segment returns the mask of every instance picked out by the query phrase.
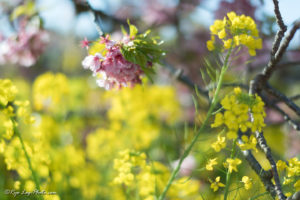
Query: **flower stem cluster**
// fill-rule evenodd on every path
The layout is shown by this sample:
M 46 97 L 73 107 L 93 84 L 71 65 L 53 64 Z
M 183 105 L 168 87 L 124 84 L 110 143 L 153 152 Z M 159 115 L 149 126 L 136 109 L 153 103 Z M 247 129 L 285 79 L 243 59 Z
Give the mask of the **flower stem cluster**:
M 235 12 L 229 12 L 226 17 L 222 20 L 216 20 L 212 26 L 210 26 L 211 36 L 211 40 L 207 41 L 207 47 L 209 51 L 214 50 L 216 42 L 215 40 L 215 36 L 219 38 L 223 43 L 224 49 L 228 49 L 232 47 L 244 46 L 248 48 L 249 53 L 252 57 L 256 55 L 256 49 L 262 49 L 262 41 L 259 37 L 255 22 L 251 17 L 243 15 L 238 16 Z

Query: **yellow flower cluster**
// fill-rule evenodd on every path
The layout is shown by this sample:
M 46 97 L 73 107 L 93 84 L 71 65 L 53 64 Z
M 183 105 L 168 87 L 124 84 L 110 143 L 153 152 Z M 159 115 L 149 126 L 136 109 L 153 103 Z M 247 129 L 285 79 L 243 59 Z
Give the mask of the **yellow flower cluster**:
M 254 135 L 250 135 L 250 137 L 249 137 L 245 135 L 244 134 L 241 138 L 241 141 L 242 139 L 243 143 L 238 143 L 238 145 L 242 151 L 249 150 L 251 149 L 257 152 L 258 152 L 257 147 L 256 149 L 257 140 Z
M 145 153 L 138 152 L 131 150 L 127 149 L 120 152 L 119 155 L 120 157 L 114 160 L 114 168 L 117 172 L 118 175 L 114 178 L 113 183 L 119 185 L 121 184 L 126 186 L 128 192 L 129 191 L 138 190 L 138 192 L 140 199 L 151 200 L 156 200 L 155 194 L 161 193 L 164 187 L 168 180 L 170 173 L 168 169 L 165 166 L 158 162 L 147 163 Z M 199 182 L 188 177 L 182 177 L 173 183 L 167 195 L 168 199 L 176 200 L 180 200 L 184 199 L 189 200 L 200 200 L 202 199 L 199 193 L 200 184 Z
M 23 150 L 20 142 L 18 138 L 13 138 L 5 150 L 4 154 L 5 160 L 6 165 L 8 170 L 16 170 L 22 179 L 26 180 L 31 179 L 31 172 L 28 164 Z M 48 164 L 50 163 L 49 157 L 48 157 L 46 152 L 44 151 L 42 146 L 34 145 L 36 146 L 30 146 L 26 141 L 25 143 L 24 141 L 26 150 L 30 157 L 31 158 L 32 166 L 36 171 L 39 175 L 39 176 L 43 178 L 47 178 L 49 174 Z
M 296 157 L 288 160 L 287 163 L 281 160 L 278 160 L 276 165 L 278 170 L 278 171 L 282 172 L 285 171 L 286 173 L 286 177 L 285 175 L 284 180 L 283 184 L 286 185 L 293 183 L 293 185 L 295 189 L 295 191 L 299 191 L 300 189 L 300 183 L 299 179 L 300 173 L 300 161 Z
M 223 20 L 216 20 L 213 25 L 210 26 L 210 30 L 212 35 L 211 40 L 207 41 L 207 48 L 211 51 L 215 49 L 215 36 L 222 40 L 224 48 L 227 49 L 238 46 L 243 45 L 247 47 L 250 55 L 255 57 L 256 53 L 256 49 L 262 49 L 262 41 L 259 37 L 258 31 L 256 25 L 254 21 L 251 17 L 243 15 L 237 16 L 235 12 L 231 12 L 227 14 L 227 19 L 225 16 Z
M 242 92 L 240 88 L 234 88 L 234 94 L 230 94 L 225 96 L 225 97 L 221 102 L 221 104 L 225 110 L 224 114 L 220 113 L 216 114 L 214 123 L 210 127 L 218 127 L 224 124 L 227 129 L 227 138 L 232 139 L 237 138 L 237 134 L 238 130 L 245 132 L 249 129 L 253 132 L 257 131 L 261 131 L 264 126 L 265 126 L 264 119 L 266 115 L 264 109 L 264 104 L 260 97 L 256 95 L 257 96 L 250 96 L 247 94 Z M 257 143 L 253 137 L 249 139 L 252 145 L 244 145 L 243 148 L 247 148 L 252 147 L 254 143 Z M 250 118 L 249 114 L 252 114 L 252 121 Z
M 27 99 L 26 101 L 15 101 L 14 103 L 17 107 L 18 108 L 16 114 L 20 121 L 21 118 L 25 124 L 32 124 L 35 120 L 33 116 L 31 114 L 31 110 L 30 103 Z
M 117 184 L 124 184 L 127 186 L 129 186 L 134 183 L 134 174 L 133 169 L 138 167 L 143 168 L 146 166 L 146 154 L 142 153 L 131 151 L 127 149 L 121 152 L 120 153 L 120 159 L 115 159 L 114 162 L 114 169 L 118 171 L 118 176 L 114 179 L 114 183 Z
M 13 122 L 10 117 L 12 114 L 12 110 L 14 109 L 10 106 L 4 109 L 0 109 L 0 145 L 0 153 L 4 151 L 5 147 L 5 139 L 7 140 L 11 139 L 12 136 L 14 131 L 13 130 Z
M 13 85 L 11 81 L 7 79 L 0 79 L 0 106 L 5 106 L 10 102 L 14 100 L 17 93 L 17 88 Z
M 18 122 L 22 120 L 26 123 L 31 123 L 35 120 L 34 119 L 31 115 L 30 106 L 29 101 L 23 101 L 25 102 L 15 100 L 15 98 L 18 92 L 17 88 L 13 84 L 10 80 L 6 79 L 2 80 L 1 78 L 0 81 L 0 122 L 1 120 L 0 127 L 0 153 L 4 153 L 5 148 L 6 144 L 5 140 L 9 140 L 12 138 L 14 131 L 14 124 L 18 125 L 14 118 L 18 118 Z
M 68 103 L 69 85 L 66 76 L 60 73 L 56 74 L 50 72 L 39 76 L 34 82 L 33 87 L 33 103 L 35 110 L 39 110 L 58 111 L 65 110 Z
M 119 91 L 108 91 L 106 96 L 111 105 L 108 115 L 109 119 L 113 122 L 116 129 L 127 137 L 130 143 L 136 145 L 131 148 L 137 149 L 146 148 L 150 145 L 152 141 L 158 137 L 161 128 L 159 125 L 162 121 L 169 125 L 171 125 L 179 119 L 180 113 L 180 106 L 177 100 L 174 88 L 170 86 L 161 86 L 144 84 L 142 85 L 137 85 L 133 88 L 124 88 Z
M 140 199 L 154 200 L 156 195 L 161 193 L 170 175 L 170 170 L 162 164 L 154 161 L 146 163 L 146 158 L 131 169 L 134 176 L 134 182 L 125 193 L 124 189 L 117 184 L 107 184 L 114 179 L 114 172 L 111 161 L 116 157 L 116 152 L 126 148 L 139 150 L 144 149 L 150 149 L 150 144 L 162 133 L 167 133 L 180 116 L 180 106 L 177 100 L 174 88 L 167 86 L 144 85 L 122 90 L 115 94 L 112 90 L 104 94 L 111 106 L 108 112 L 108 119 L 101 115 L 89 117 L 90 113 L 81 111 L 86 111 L 86 107 L 93 110 L 98 109 L 103 109 L 104 101 L 100 104 L 96 99 L 101 97 L 101 93 L 96 93 L 84 85 L 86 80 L 76 80 L 76 84 L 62 75 L 47 73 L 36 78 L 33 87 L 33 94 L 35 113 L 35 123 L 29 126 L 25 123 L 33 123 L 30 102 L 15 100 L 16 88 L 11 84 L 15 89 L 14 96 L 8 97 L 14 90 L 8 92 L 8 87 L 1 91 L 1 99 L 4 99 L 0 106 L 0 120 L 5 123 L 0 124 L 1 137 L 0 148 L 6 168 L 15 172 L 20 179 L 16 180 L 9 178 L 9 187 L 13 187 L 17 190 L 33 191 L 36 187 L 24 153 L 18 137 L 13 137 L 14 123 L 21 134 L 33 168 L 39 178 L 41 190 L 50 191 L 56 191 L 58 195 L 43 197 L 47 199 L 74 199 L 74 198 L 91 200 L 99 197 L 107 199 L 126 199 L 126 192 L 133 198 L 137 193 Z M 189 179 L 189 177 L 184 177 L 175 181 L 168 193 L 168 198 L 175 200 L 183 199 L 188 200 L 201 199 L 199 192 L 200 184 L 198 180 Z M 30 94 L 30 86 L 25 87 L 24 94 Z M 90 129 L 85 127 L 95 127 L 96 131 L 89 133 Z M 87 133 L 86 137 L 82 138 L 82 133 Z M 127 166 L 119 164 L 123 170 Z M 71 113 L 65 112 L 64 108 L 68 109 Z M 18 123 L 10 119 L 17 118 Z M 67 191 L 76 191 L 74 195 Z M 72 102 L 67 99 L 72 97 Z M 86 146 L 81 144 L 86 142 Z

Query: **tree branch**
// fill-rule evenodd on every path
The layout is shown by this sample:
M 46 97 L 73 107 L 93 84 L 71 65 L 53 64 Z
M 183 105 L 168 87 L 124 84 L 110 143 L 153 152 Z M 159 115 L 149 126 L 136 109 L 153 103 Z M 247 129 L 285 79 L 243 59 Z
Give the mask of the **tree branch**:
M 273 56 L 275 55 L 277 51 L 281 41 L 283 37 L 285 32 L 286 32 L 287 28 L 283 21 L 279 8 L 279 4 L 278 0 L 273 0 L 274 8 L 274 12 L 276 17 L 276 21 L 280 28 L 276 34 L 272 49 L 271 54 L 271 56 Z
M 258 143 L 260 147 L 263 151 L 265 153 L 266 157 L 268 160 L 271 166 L 272 170 L 273 177 L 275 182 L 275 191 L 280 200 L 285 200 L 286 198 L 287 197 L 283 194 L 279 177 L 276 165 L 276 163 L 273 158 L 270 147 L 268 146 L 266 141 L 262 132 L 256 131 L 256 137 L 258 141 Z
M 280 61 L 290 42 L 294 36 L 296 31 L 300 28 L 300 20 L 299 18 L 294 24 L 291 30 L 287 36 L 284 39 L 280 45 L 278 49 L 274 55 L 271 55 L 271 58 L 269 62 L 262 72 L 263 78 L 263 82 L 265 83 L 271 76 L 274 71 L 275 71 L 277 63 Z
M 268 84 L 266 86 L 266 90 L 267 92 L 275 97 L 282 102 L 283 102 L 299 116 L 300 116 L 300 108 L 291 100 L 279 91 L 274 88 Z
M 300 131 L 300 123 L 295 121 L 286 113 L 278 106 L 277 106 L 275 102 L 273 102 L 266 97 L 262 95 L 261 96 L 262 98 L 265 103 L 280 113 L 283 117 L 286 122 L 294 129 Z
M 243 154 L 248 163 L 251 167 L 256 173 L 257 174 L 264 185 L 266 189 L 271 195 L 274 199 L 276 196 L 275 186 L 272 182 L 272 178 L 273 176 L 271 172 L 272 171 L 266 171 L 262 168 L 260 164 L 253 155 L 250 149 L 245 151 L 242 151 Z

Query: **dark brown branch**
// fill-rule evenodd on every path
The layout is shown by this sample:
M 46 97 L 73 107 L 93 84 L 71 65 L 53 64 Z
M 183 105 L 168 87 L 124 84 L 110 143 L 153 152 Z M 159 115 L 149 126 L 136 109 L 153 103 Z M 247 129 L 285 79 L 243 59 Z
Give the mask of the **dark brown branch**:
M 280 29 L 278 31 L 275 37 L 271 53 L 272 58 L 276 53 L 279 47 L 281 41 L 284 36 L 285 31 L 286 33 L 287 28 L 283 21 L 279 8 L 279 4 L 278 0 L 273 0 L 274 8 L 274 12 L 276 17 L 276 21 Z
M 290 61 L 292 62 L 287 62 L 278 64 L 276 68 L 279 69 L 285 69 L 286 67 L 295 66 L 299 66 L 300 65 L 300 61 Z
M 267 105 L 275 110 L 281 114 L 286 122 L 294 129 L 300 131 L 300 123 L 295 121 L 286 113 L 278 106 L 277 107 L 276 102 L 273 102 L 266 97 L 262 95 L 261 96 L 263 100 Z
M 300 116 L 300 108 L 291 100 L 279 91 L 274 88 L 268 84 L 266 86 L 266 91 L 270 94 L 277 98 L 278 99 L 283 102 L 299 116 Z
M 273 54 L 269 62 L 262 72 L 263 78 L 263 83 L 267 82 L 267 81 L 271 76 L 274 71 L 275 71 L 276 67 L 276 66 L 281 59 L 288 46 L 290 42 L 294 36 L 296 31 L 300 28 L 300 19 L 294 23 L 294 24 L 291 30 L 281 43 L 278 49 L 274 55 Z
M 275 186 L 272 182 L 272 178 L 273 176 L 271 172 L 272 171 L 266 171 L 262 168 L 260 164 L 253 155 L 250 149 L 245 151 L 242 151 L 243 154 L 248 163 L 251 167 L 256 173 L 257 174 L 264 185 L 267 191 L 270 192 L 271 195 L 274 199 L 276 196 Z
M 287 197 L 283 194 L 279 177 L 277 169 L 276 163 L 273 158 L 270 147 L 268 146 L 266 141 L 262 132 L 256 131 L 256 137 L 258 141 L 258 143 L 260 147 L 263 151 L 265 153 L 266 157 L 268 160 L 271 166 L 273 176 L 275 183 L 275 191 L 280 200 L 285 200 L 286 198 Z
M 288 98 L 293 101 L 299 100 L 300 98 L 300 94 L 297 95 L 289 97 Z

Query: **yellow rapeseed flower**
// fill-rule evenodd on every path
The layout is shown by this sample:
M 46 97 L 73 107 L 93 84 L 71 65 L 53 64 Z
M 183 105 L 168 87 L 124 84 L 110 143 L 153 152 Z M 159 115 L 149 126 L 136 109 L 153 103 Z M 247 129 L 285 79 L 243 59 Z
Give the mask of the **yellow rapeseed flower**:
M 226 147 L 226 140 L 225 142 L 226 138 L 225 137 L 221 137 L 219 135 L 217 141 L 212 144 L 211 147 L 217 152 L 218 152 L 222 149 Z
M 216 176 L 215 182 L 211 182 L 210 180 L 211 183 L 211 187 L 215 193 L 219 188 L 220 187 L 225 187 L 225 185 L 224 184 L 220 182 L 220 176 L 218 176 L 217 178 Z
M 210 159 L 206 165 L 206 170 L 211 171 L 213 170 L 213 166 L 216 165 L 217 165 L 217 160 L 216 162 L 217 158 L 213 158 L 215 159 Z
M 252 96 L 248 94 L 243 92 L 240 88 L 234 88 L 234 93 L 226 95 L 221 101 L 221 104 L 224 109 L 224 113 L 217 113 L 215 116 L 215 120 L 211 127 L 218 127 L 224 124 L 226 128 L 227 134 L 227 139 L 235 139 L 238 135 L 238 131 L 245 132 L 249 129 L 253 132 L 258 131 L 262 131 L 262 128 L 265 127 L 264 119 L 266 115 L 264 109 L 264 104 L 262 100 L 258 95 Z M 244 150 L 249 149 L 254 149 L 257 142 L 255 138 L 251 137 L 249 140 L 247 139 L 244 144 L 240 145 Z M 250 118 L 250 114 L 252 114 L 252 118 Z
M 300 180 L 298 180 L 294 185 L 294 187 L 296 191 L 300 191 Z
M 7 79 L 0 79 L 0 105 L 6 106 L 8 103 L 14 100 L 17 93 L 17 88 L 12 84 L 11 80 Z
M 210 29 L 212 36 L 216 36 L 223 41 L 224 47 L 226 50 L 232 47 L 236 47 L 242 45 L 246 46 L 250 55 L 255 57 L 256 53 L 256 49 L 262 49 L 262 41 L 259 37 L 258 32 L 256 25 L 254 21 L 251 17 L 243 15 L 238 15 L 234 12 L 228 12 L 226 17 L 222 20 L 215 20 L 214 24 L 210 26 Z M 212 39 L 207 42 L 207 47 L 210 52 L 215 49 L 214 45 L 216 41 Z
M 242 151 L 248 150 L 252 150 L 251 149 L 257 152 L 258 152 L 257 147 L 256 149 L 257 141 L 257 140 L 254 135 L 252 135 L 248 138 L 249 137 L 245 135 L 244 134 L 241 138 L 244 143 L 239 143 L 238 145 Z
M 251 189 L 252 185 L 252 183 L 251 179 L 247 176 L 243 176 L 242 179 L 242 181 L 244 184 L 245 189 L 247 190 Z
M 283 161 L 282 160 L 278 160 L 276 164 L 278 170 L 281 171 L 282 171 L 287 168 L 287 164 Z
M 226 161 L 227 162 L 223 164 L 228 168 L 228 169 L 231 174 L 233 170 L 234 171 L 236 171 L 237 173 L 238 169 L 237 171 L 237 166 L 241 164 L 242 162 L 241 160 L 237 158 L 233 159 L 231 158 L 227 158 Z

